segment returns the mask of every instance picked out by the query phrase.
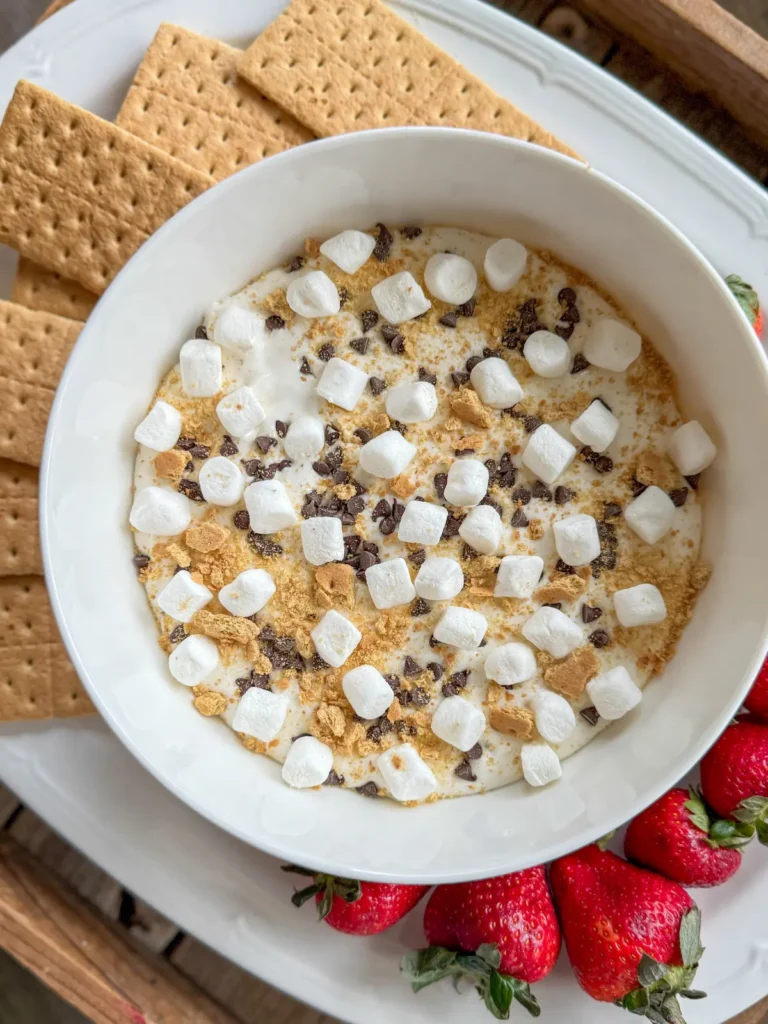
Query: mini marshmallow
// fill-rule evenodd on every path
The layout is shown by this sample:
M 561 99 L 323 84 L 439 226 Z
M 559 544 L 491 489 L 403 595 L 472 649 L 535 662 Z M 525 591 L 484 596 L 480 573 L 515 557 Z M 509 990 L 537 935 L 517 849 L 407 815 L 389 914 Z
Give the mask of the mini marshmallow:
M 374 237 L 358 230 L 348 229 L 326 240 L 320 247 L 320 252 L 329 259 L 344 272 L 348 274 L 354 274 L 362 267 L 372 254 L 376 244 Z
M 362 635 L 350 620 L 332 608 L 327 612 L 310 634 L 318 654 L 330 667 L 339 668 L 344 664 L 361 641 Z
M 615 438 L 620 426 L 619 421 L 602 401 L 595 399 L 582 414 L 571 423 L 571 432 L 581 443 L 590 447 L 596 452 L 600 453 L 606 450 Z
M 497 576 L 494 596 L 499 597 L 527 598 L 532 595 L 541 577 L 544 565 L 543 561 L 538 555 L 510 555 L 502 558 Z
M 316 387 L 316 393 L 333 404 L 349 411 L 354 409 L 362 394 L 368 381 L 368 377 L 366 373 L 344 360 L 333 356 L 328 362 Z
M 453 462 L 447 474 L 447 482 L 444 492 L 445 500 L 451 504 L 464 507 L 478 505 L 488 491 L 489 473 L 487 467 L 477 459 L 465 458 Z
M 694 420 L 688 422 L 675 430 L 668 441 L 668 452 L 673 462 L 683 476 L 694 476 L 709 467 L 715 458 L 717 453 L 716 447 L 704 429 L 698 421 Z
M 536 647 L 547 652 L 557 659 L 565 658 L 583 642 L 583 632 L 579 626 L 560 610 L 547 606 L 541 606 L 524 624 L 521 631 L 524 637 Z
M 433 556 L 427 558 L 419 569 L 414 584 L 417 595 L 425 600 L 442 601 L 449 600 L 456 596 L 462 589 L 464 585 L 464 576 L 460 565 L 455 559 L 439 556 Z
M 343 560 L 345 554 L 341 521 L 335 517 L 328 517 L 320 516 L 301 521 L 300 529 L 304 556 L 312 565 L 319 566 L 330 562 Z
M 384 432 L 366 443 L 360 448 L 359 461 L 360 467 L 373 476 L 388 479 L 400 475 L 406 468 L 416 454 L 417 448 L 409 442 L 396 430 L 390 430 Z
M 227 457 L 221 456 L 215 456 L 204 463 L 199 472 L 199 484 L 205 500 L 214 505 L 225 507 L 232 506 L 241 500 L 245 484 L 245 479 L 239 467 Z
M 195 398 L 215 396 L 222 388 L 222 358 L 220 346 L 204 339 L 193 339 L 184 343 L 180 351 L 180 367 L 183 391 L 190 397 Z
M 539 330 L 530 335 L 525 343 L 523 351 L 524 357 L 535 374 L 543 378 L 554 378 L 565 374 L 569 369 L 571 357 L 570 350 L 567 342 L 555 333 L 545 330 Z
M 297 518 L 287 491 L 280 481 L 269 480 L 255 482 L 246 487 L 244 497 L 250 520 L 250 527 L 253 532 L 261 534 L 271 534 L 294 524 Z
M 424 422 L 432 419 L 437 410 L 438 402 L 435 386 L 425 381 L 407 383 L 394 387 L 388 391 L 385 405 L 387 414 L 390 418 L 406 424 Z
M 434 630 L 433 634 L 436 640 L 466 651 L 472 651 L 479 647 L 485 635 L 487 628 L 487 620 L 482 614 L 471 609 L 453 606 L 449 606 L 443 613 Z
M 309 788 L 322 785 L 328 777 L 333 765 L 333 753 L 330 747 L 311 736 L 301 736 L 293 742 L 287 754 L 282 770 L 282 779 L 292 788 Z
M 181 433 L 181 416 L 176 408 L 159 399 L 137 427 L 134 433 L 134 437 L 137 442 L 157 452 L 167 451 L 174 447 Z
M 424 271 L 425 284 L 429 292 L 438 299 L 452 305 L 460 305 L 468 301 L 475 293 L 477 285 L 477 273 L 472 263 L 464 257 L 448 253 L 436 253 L 429 258 Z
M 239 388 L 227 395 L 217 404 L 216 413 L 226 432 L 233 437 L 240 438 L 252 431 L 265 419 L 265 412 L 252 387 L 246 385 Z
M 284 694 L 276 694 L 268 690 L 253 686 L 244 693 L 237 706 L 231 728 L 236 732 L 251 736 L 267 744 L 278 736 L 285 720 L 288 708 L 288 700 Z
M 649 544 L 654 544 L 664 536 L 672 526 L 675 516 L 675 506 L 667 493 L 657 486 L 651 485 L 629 504 L 623 517 L 632 530 L 644 541 Z
M 371 294 L 378 311 L 384 319 L 393 325 L 409 320 L 426 312 L 431 308 L 431 303 L 424 293 L 421 287 L 409 271 L 404 271 L 385 279 L 371 288 Z
M 267 336 L 267 329 L 264 317 L 246 308 L 230 303 L 222 310 L 215 323 L 213 330 L 213 340 L 222 347 L 238 353 L 245 353 L 252 349 L 258 344 L 265 341 Z
M 233 615 L 247 617 L 256 613 L 262 609 L 277 589 L 270 573 L 262 569 L 249 569 L 243 571 L 230 583 L 221 588 L 218 595 L 219 600 L 223 607 Z
M 402 744 L 388 750 L 378 758 L 377 766 L 392 797 L 401 802 L 424 800 L 437 789 L 437 782 L 431 770 L 410 744 Z
M 470 374 L 470 380 L 472 385 L 485 405 L 495 409 L 504 409 L 512 407 L 522 399 L 524 391 L 505 360 L 497 357 L 490 357 L 482 360 L 473 368 Z
M 592 327 L 585 342 L 583 353 L 588 362 L 596 366 L 616 372 L 623 372 L 639 357 L 642 347 L 642 337 L 635 331 L 615 318 L 600 318 Z
M 169 669 L 173 677 L 183 685 L 191 687 L 199 684 L 211 674 L 219 663 L 219 655 L 217 645 L 208 637 L 196 634 L 187 637 L 176 646 L 169 657 Z
M 533 787 L 540 787 L 557 780 L 562 776 L 562 767 L 556 752 L 544 742 L 530 742 L 522 745 L 521 752 L 521 761 L 524 779 Z
M 512 642 L 498 646 L 492 650 L 486 659 L 484 667 L 486 677 L 502 686 L 513 686 L 529 680 L 535 675 L 537 668 L 535 656 L 531 648 L 524 644 L 516 642 Z
M 322 271 L 314 270 L 295 278 L 288 286 L 286 290 L 286 300 L 290 308 L 299 315 L 308 318 L 314 318 L 328 316 L 337 314 L 340 309 L 340 299 L 336 287 L 330 278 Z
M 166 586 L 158 594 L 156 600 L 158 606 L 167 615 L 180 622 L 187 623 L 191 620 L 195 613 L 204 607 L 211 601 L 213 594 L 207 587 L 194 581 L 187 570 L 181 570 L 174 575 Z
M 296 462 L 314 460 L 321 451 L 325 443 L 324 424 L 321 418 L 314 416 L 301 416 L 290 424 L 288 431 L 283 441 L 283 448 L 287 457 Z
M 561 743 L 571 734 L 576 725 L 576 719 L 573 709 L 566 699 L 559 694 L 546 690 L 540 690 L 533 695 L 532 704 L 537 730 L 543 739 L 550 743 Z
M 553 525 L 553 531 L 556 549 L 560 559 L 570 565 L 576 567 L 589 564 L 600 555 L 601 548 L 596 521 L 591 515 L 578 513 L 555 521 Z
M 477 505 L 468 514 L 459 527 L 459 534 L 464 541 L 475 550 L 485 555 L 493 554 L 498 548 L 503 534 L 503 527 L 501 518 L 495 508 L 489 505 Z
M 572 463 L 578 450 L 548 424 L 543 424 L 534 431 L 528 442 L 522 458 L 523 464 L 539 479 L 547 484 L 552 484 Z
M 398 526 L 398 539 L 405 543 L 414 543 L 426 546 L 436 545 L 441 540 L 442 534 L 448 515 L 447 509 L 443 506 L 421 500 L 411 500 L 406 506 L 405 511 Z
M 632 587 L 617 591 L 613 594 L 614 608 L 620 625 L 628 628 L 654 624 L 661 622 L 666 618 L 667 611 L 663 596 L 657 587 L 651 584 L 639 584 Z
M 639 704 L 642 699 L 642 692 L 636 685 L 624 666 L 618 666 L 597 676 L 588 683 L 586 688 L 590 699 L 601 718 L 611 721 L 620 718 Z
M 405 560 L 401 558 L 394 558 L 372 566 L 365 571 L 366 580 L 372 601 L 377 609 L 386 609 L 408 603 L 417 596 Z
M 160 536 L 171 536 L 181 533 L 188 527 L 191 520 L 191 505 L 185 495 L 166 487 L 150 486 L 139 491 L 135 496 L 129 518 L 130 524 L 135 530 Z
M 363 719 L 376 719 L 385 714 L 395 698 L 394 692 L 379 671 L 371 665 L 362 665 L 345 673 L 342 679 L 342 688 L 344 693 L 356 714 Z
M 510 290 L 519 280 L 525 270 L 528 252 L 519 242 L 509 238 L 502 238 L 495 242 L 487 249 L 484 260 L 484 274 L 491 289 L 498 292 L 504 292 Z
M 484 732 L 486 723 L 484 713 L 461 696 L 452 696 L 444 699 L 434 713 L 431 724 L 432 731 L 440 739 L 461 751 L 468 751 L 476 744 Z

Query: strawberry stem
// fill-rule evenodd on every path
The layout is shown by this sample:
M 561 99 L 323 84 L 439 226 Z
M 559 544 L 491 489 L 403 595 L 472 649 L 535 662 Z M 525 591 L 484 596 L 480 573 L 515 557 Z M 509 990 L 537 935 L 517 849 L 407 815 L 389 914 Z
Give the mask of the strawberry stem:
M 759 309 L 759 298 L 753 287 L 736 274 L 730 274 L 725 279 L 726 283 L 747 317 L 751 325 L 754 325 L 758 315 Z
M 689 787 L 689 798 L 684 804 L 692 824 L 706 834 L 707 841 L 712 848 L 740 848 L 750 842 L 755 832 L 755 827 L 750 824 L 728 819 L 721 819 L 715 818 L 714 813 L 706 803 L 700 790 Z
M 323 920 L 331 911 L 335 897 L 339 897 L 347 903 L 357 902 L 362 896 L 362 889 L 361 882 L 355 879 L 341 878 L 329 874 L 315 873 L 305 868 L 295 865 L 282 865 L 281 871 L 293 873 L 314 879 L 313 883 L 303 889 L 294 891 L 291 900 L 292 904 L 298 908 L 302 906 L 310 899 L 318 894 L 322 894 L 318 904 L 318 912 L 319 920 Z

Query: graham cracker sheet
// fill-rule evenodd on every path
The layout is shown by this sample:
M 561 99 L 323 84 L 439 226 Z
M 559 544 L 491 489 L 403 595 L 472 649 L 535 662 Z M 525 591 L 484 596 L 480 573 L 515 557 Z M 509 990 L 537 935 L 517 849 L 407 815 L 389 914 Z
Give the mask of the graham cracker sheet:
M 293 0 L 282 14 L 248 47 L 236 66 L 241 75 L 319 136 L 330 136 L 363 129 L 409 125 L 426 125 L 477 129 L 529 141 L 574 157 L 574 152 L 440 49 L 379 0 Z
M 11 298 L 13 302 L 33 309 L 84 322 L 99 298 L 78 283 L 62 277 L 59 273 L 49 270 L 21 256 L 13 284 Z
M 139 67 L 116 120 L 117 126 L 218 181 L 252 163 L 314 138 L 313 133 L 237 75 L 237 63 L 243 51 L 170 24 L 162 24 L 156 34 Z
M 20 254 L 100 294 L 140 245 L 172 215 L 210 186 L 212 179 L 115 126 L 27 81 L 20 80 L 0 126 L 0 240 L 18 250 Z
M 27 308 L 8 301 L 0 301 L 0 457 L 36 466 L 40 463 L 46 427 L 55 391 L 65 363 L 82 326 L 80 322 Z
M 0 459 L 0 576 L 30 575 L 43 573 L 39 539 L 38 508 L 38 471 L 32 467 Z
M 41 576 L 0 577 L 0 721 L 9 721 L 58 717 L 70 717 L 93 713 L 94 709 L 81 684 L 62 644 L 49 602 L 44 580 Z

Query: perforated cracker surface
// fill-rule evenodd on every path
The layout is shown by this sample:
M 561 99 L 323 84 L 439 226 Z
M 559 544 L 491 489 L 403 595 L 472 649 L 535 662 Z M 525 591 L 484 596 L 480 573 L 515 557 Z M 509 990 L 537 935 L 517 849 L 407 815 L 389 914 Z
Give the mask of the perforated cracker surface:
M 12 290 L 11 301 L 32 309 L 51 313 L 83 322 L 90 313 L 98 297 L 79 284 L 22 257 L 20 259 Z
M 32 467 L 0 459 L 0 576 L 37 574 L 42 573 L 38 526 L 38 473 Z

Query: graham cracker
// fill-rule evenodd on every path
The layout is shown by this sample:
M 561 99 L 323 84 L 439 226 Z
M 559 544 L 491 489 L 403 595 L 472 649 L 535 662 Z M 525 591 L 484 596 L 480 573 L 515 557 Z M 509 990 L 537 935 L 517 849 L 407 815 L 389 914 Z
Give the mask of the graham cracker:
M 22 257 L 19 262 L 12 289 L 11 301 L 32 309 L 51 313 L 79 321 L 85 321 L 90 313 L 98 298 L 78 283 L 64 278 L 59 274 Z
M 125 100 L 116 119 L 116 124 L 137 137 L 217 180 L 266 157 L 312 139 L 314 134 L 237 75 L 237 63 L 243 51 L 170 24 L 162 24 L 140 64 Z
M 67 358 L 82 327 L 81 322 L 29 309 L 8 301 L 0 301 L 0 456 L 33 465 L 39 465 L 48 417 L 56 388 Z
M 0 578 L 0 721 L 72 716 L 93 713 L 94 709 L 82 687 L 60 639 L 50 606 L 43 578 L 38 576 Z
M 212 179 L 119 128 L 23 79 L 19 82 L 0 126 L 0 240 L 19 250 L 20 254 L 75 281 L 99 295 L 139 246 L 172 215 L 211 185 Z
M 236 65 L 240 74 L 321 137 L 363 129 L 408 125 L 431 125 L 470 128 L 523 139 L 572 156 L 576 154 L 413 28 L 379 0 L 292 0 L 288 7 L 247 49 Z
M 29 575 L 42 573 L 38 526 L 38 475 L 36 470 L 30 467 L 0 459 L 0 576 Z

